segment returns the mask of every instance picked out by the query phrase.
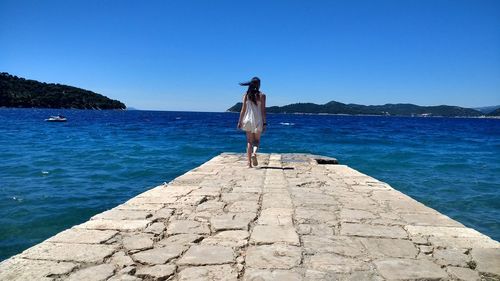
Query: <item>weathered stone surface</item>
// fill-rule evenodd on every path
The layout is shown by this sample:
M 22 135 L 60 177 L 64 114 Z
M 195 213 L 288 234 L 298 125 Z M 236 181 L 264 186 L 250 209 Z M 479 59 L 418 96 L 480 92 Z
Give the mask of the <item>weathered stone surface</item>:
M 188 245 L 197 242 L 203 238 L 201 235 L 195 234 L 176 234 L 163 239 L 159 241 L 158 241 L 157 245 L 161 245 L 162 246 L 174 244 L 184 245 Z
M 61 233 L 0 264 L 0 280 L 30 280 L 51 281 L 72 278 L 81 280 L 134 281 L 143 280 L 291 280 L 340 280 L 344 281 L 421 280 L 456 280 L 499 279 L 499 259 L 500 243 L 445 216 L 385 184 L 348 167 L 340 165 L 318 165 L 313 156 L 298 154 L 271 155 L 259 154 L 260 167 L 253 169 L 247 169 L 245 155 L 228 153 L 220 155 L 169 183 L 149 190 L 110 210 L 95 216 L 89 221 Z
M 438 214 L 420 213 L 415 214 L 411 213 L 401 213 L 400 216 L 405 223 L 410 225 L 433 226 L 440 226 L 463 227 L 463 225 L 453 220 L 446 216 Z
M 251 246 L 248 248 L 245 262 L 247 266 L 252 268 L 269 269 L 290 269 L 295 267 L 299 265 L 301 260 L 301 250 L 299 247 L 291 246 L 280 244 L 271 245 Z
M 125 203 L 120 205 L 119 204 L 116 208 L 116 209 L 127 210 L 144 210 L 154 212 L 163 208 L 164 208 L 164 204 L 156 203 Z
M 470 237 L 479 237 L 484 236 L 475 230 L 469 228 L 461 227 L 452 227 L 430 226 L 415 226 L 409 225 L 405 227 L 410 235 L 415 236 L 419 235 L 422 236 L 451 237 L 457 237 L 461 238 Z
M 144 279 L 136 277 L 131 275 L 125 274 L 118 274 L 113 276 L 110 278 L 106 280 L 109 281 L 141 281 Z
M 256 223 L 264 225 L 287 226 L 293 226 L 292 214 L 293 216 L 293 209 L 289 208 L 269 208 L 261 211 L 261 213 Z
M 231 192 L 229 193 L 223 193 L 221 196 L 221 200 L 227 203 L 232 203 L 238 201 L 244 201 L 249 200 L 247 201 L 257 202 L 259 199 L 259 194 L 254 193 L 240 192 Z
M 471 254 L 473 259 L 477 265 L 476 270 L 480 272 L 495 275 L 500 279 L 500 249 L 472 249 Z
M 299 281 L 303 280 L 299 273 L 288 270 L 266 270 L 254 269 L 250 268 L 245 271 L 245 274 L 243 280 L 246 281 Z
M 340 213 L 340 217 L 341 221 L 348 222 L 355 222 L 364 221 L 364 220 L 376 218 L 376 216 L 370 212 L 362 210 L 350 209 L 342 209 Z
M 252 213 L 227 213 L 225 214 L 217 215 L 211 218 L 210 222 L 213 231 L 230 230 L 248 230 L 248 226 L 251 221 L 253 221 L 256 215 Z
M 305 267 L 308 269 L 326 272 L 345 273 L 349 273 L 354 271 L 367 270 L 370 268 L 369 264 L 351 257 L 346 257 L 331 253 L 319 253 L 305 258 Z
M 190 195 L 197 196 L 204 196 L 217 197 L 221 192 L 221 188 L 217 187 L 202 187 L 202 188 L 195 190 L 190 193 Z
M 101 265 L 92 266 L 79 270 L 69 276 L 68 281 L 79 281 L 83 280 L 94 281 L 103 281 L 113 275 L 115 269 L 113 265 L 107 264 L 99 264 Z
M 96 263 L 103 262 L 104 258 L 112 255 L 118 247 L 114 245 L 90 244 L 81 244 L 57 243 L 43 242 L 27 250 L 20 255 L 21 257 L 31 259 L 62 261 L 69 261 L 91 263 Z
M 395 226 L 370 225 L 366 224 L 342 223 L 341 228 L 341 232 L 340 230 L 341 235 L 347 235 L 367 237 L 397 238 L 407 238 L 407 233 L 401 227 Z
M 277 193 L 273 192 L 268 192 L 270 193 L 266 193 L 263 195 L 262 204 L 262 209 L 275 208 L 291 208 L 293 207 L 292 200 L 288 194 Z
M 161 264 L 163 265 L 156 265 L 149 267 L 142 267 L 138 268 L 135 274 L 137 276 L 144 278 L 149 278 L 155 280 L 165 280 L 169 277 L 173 275 L 174 275 L 176 269 L 176 265 L 165 265 Z
M 92 230 L 72 228 L 64 231 L 46 240 L 47 242 L 60 243 L 70 243 L 93 244 L 98 244 L 103 243 L 110 239 L 118 233 L 117 231 L 109 230 Z
M 91 220 L 144 220 L 151 217 L 152 215 L 150 211 L 142 210 L 130 210 L 116 209 L 112 209 L 96 215 L 91 218 Z
M 179 276 L 178 281 L 236 281 L 238 274 L 236 270 L 229 265 L 217 265 L 213 266 L 191 267 L 186 268 L 179 272 Z
M 364 238 L 360 240 L 366 248 L 371 258 L 391 257 L 410 258 L 414 258 L 417 256 L 418 252 L 417 248 L 415 247 L 413 243 L 407 240 L 394 239 L 376 238 Z
M 235 258 L 235 253 L 231 248 L 222 246 L 206 245 L 192 245 L 189 249 L 177 262 L 178 265 L 188 265 L 192 266 L 203 265 L 212 265 L 225 264 L 234 262 Z
M 153 247 L 153 237 L 152 235 L 139 233 L 140 234 L 134 234 L 123 237 L 122 243 L 123 243 L 124 248 L 130 251 L 131 250 L 142 250 L 149 249 Z
M 323 224 L 300 224 L 296 226 L 297 232 L 301 235 L 312 235 L 317 236 L 330 237 L 334 235 L 334 231 L 335 227 L 334 226 L 330 226 Z
M 485 236 L 479 237 L 459 237 L 461 238 L 453 237 L 449 237 L 445 236 L 437 237 L 432 236 L 428 238 L 430 243 L 436 247 L 447 248 L 460 248 L 464 249 L 475 248 L 495 248 L 500 249 L 500 243 L 489 238 Z
M 224 202 L 216 201 L 207 201 L 197 206 L 196 211 L 199 212 L 203 212 L 208 211 L 212 212 L 217 213 L 222 211 L 225 205 L 225 203 Z
M 119 268 L 123 268 L 134 264 L 134 261 L 127 255 L 123 251 L 119 251 L 114 254 L 113 255 L 108 263 L 116 265 Z
M 181 255 L 185 250 L 187 248 L 183 245 L 168 245 L 164 247 L 155 248 L 148 250 L 143 251 L 132 255 L 133 260 L 143 264 L 148 264 L 152 265 L 159 264 L 164 264 L 172 259 L 177 257 Z
M 151 233 L 157 235 L 161 234 L 166 228 L 164 223 L 162 222 L 157 222 L 150 225 L 146 228 L 144 232 L 149 233 Z
M 451 266 L 452 267 L 447 267 L 446 269 L 451 276 L 457 280 L 462 281 L 478 281 L 480 280 L 480 276 L 478 272 L 468 268 L 459 267 L 455 267 Z
M 147 227 L 150 222 L 149 220 L 100 220 L 91 220 L 82 224 L 75 226 L 75 228 L 93 229 L 100 230 L 108 230 L 129 231 L 139 231 L 143 230 Z
M 178 199 L 175 203 L 180 204 L 188 205 L 197 206 L 201 203 L 207 200 L 207 197 L 203 195 L 190 195 L 188 196 L 182 197 Z
M 257 201 L 237 201 L 235 202 L 230 204 L 227 208 L 228 211 L 234 213 L 256 213 L 259 207 L 259 206 Z
M 18 281 L 33 280 L 42 280 L 49 276 L 66 274 L 70 272 L 78 266 L 78 264 L 70 262 L 62 262 L 38 260 L 30 260 L 14 257 L 15 258 L 8 259 L 0 263 L 0 280 Z
M 173 213 L 173 209 L 167 208 L 162 208 L 154 213 L 153 218 L 163 221 L 167 220 L 171 217 Z
M 189 220 L 174 220 L 169 223 L 169 224 L 167 228 L 167 234 L 171 235 L 174 234 L 209 234 L 210 230 L 207 224 L 201 222 Z
M 359 239 L 350 237 L 342 236 L 327 236 L 303 235 L 302 240 L 303 246 L 306 254 L 325 253 L 334 253 L 345 256 L 350 256 L 354 257 L 363 255 L 364 249 Z
M 318 223 L 324 224 L 325 223 L 330 225 L 334 225 L 338 223 L 338 219 L 336 214 L 332 211 L 325 210 L 321 210 L 314 208 L 304 208 L 300 207 L 295 209 L 295 218 L 298 223 L 319 224 Z
M 242 247 L 248 245 L 248 239 L 249 235 L 248 231 L 238 230 L 232 230 L 228 231 L 223 231 L 205 239 L 200 243 L 210 245 L 216 245 L 230 247 Z
M 293 227 L 289 226 L 278 226 L 262 225 L 258 225 L 254 227 L 254 228 L 250 238 L 250 243 L 261 244 L 267 244 L 280 242 L 285 243 L 296 246 L 300 245 L 299 239 L 298 235 Z
M 467 267 L 469 262 L 470 262 L 470 258 L 467 254 L 466 255 L 464 250 L 454 249 L 437 249 L 433 250 L 433 256 L 438 264 L 445 266 L 456 266 Z
M 438 280 L 446 278 L 448 276 L 446 272 L 437 265 L 428 260 L 402 259 L 388 259 L 384 260 L 379 260 L 374 262 L 380 274 L 385 278 L 392 280 Z

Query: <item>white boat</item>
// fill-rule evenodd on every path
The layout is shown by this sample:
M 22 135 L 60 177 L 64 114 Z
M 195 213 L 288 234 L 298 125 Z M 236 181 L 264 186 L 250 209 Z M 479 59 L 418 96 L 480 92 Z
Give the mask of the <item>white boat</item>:
M 47 119 L 45 119 L 45 121 L 50 122 L 65 122 L 67 121 L 66 117 L 59 115 L 55 116 L 51 116 Z

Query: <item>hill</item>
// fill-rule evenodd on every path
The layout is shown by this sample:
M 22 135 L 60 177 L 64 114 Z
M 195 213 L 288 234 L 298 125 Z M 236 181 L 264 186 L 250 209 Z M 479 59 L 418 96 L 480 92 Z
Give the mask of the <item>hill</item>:
M 497 109 L 487 114 L 489 116 L 500 116 L 500 108 L 497 108 Z
M 11 75 L 3 71 L 0 75 L 0 107 L 16 107 L 39 108 L 65 108 L 88 109 L 125 109 L 126 105 L 117 100 L 109 99 L 108 97 L 95 93 L 91 91 L 71 86 L 51 83 L 45 83 L 33 80 L 26 79 Z
M 487 114 L 491 113 L 496 110 L 500 108 L 500 105 L 495 105 L 497 106 L 489 106 L 473 108 L 473 109 L 483 112 L 483 113 L 489 115 Z
M 332 101 L 322 105 L 311 103 L 298 103 L 282 106 L 273 106 L 266 108 L 269 113 L 289 113 L 336 114 L 359 115 L 379 115 L 402 116 L 441 116 L 445 117 L 466 116 L 480 116 L 484 113 L 473 109 L 454 106 L 443 105 L 437 106 L 420 106 L 412 104 L 396 104 L 372 105 L 346 104 L 334 101 Z M 232 112 L 240 112 L 242 104 L 241 102 L 226 110 Z

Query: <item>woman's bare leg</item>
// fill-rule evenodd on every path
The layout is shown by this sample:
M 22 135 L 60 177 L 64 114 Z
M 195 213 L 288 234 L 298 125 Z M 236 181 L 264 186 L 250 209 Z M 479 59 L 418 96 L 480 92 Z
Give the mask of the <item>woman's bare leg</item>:
M 248 165 L 251 169 L 252 165 L 251 162 L 251 158 L 253 147 L 254 140 L 253 138 L 253 134 L 249 132 L 246 132 L 247 142 L 247 151 Z
M 253 133 L 252 135 L 253 139 L 253 143 L 254 147 L 252 152 L 256 154 L 258 149 L 260 145 L 261 132 L 256 132 L 258 133 Z

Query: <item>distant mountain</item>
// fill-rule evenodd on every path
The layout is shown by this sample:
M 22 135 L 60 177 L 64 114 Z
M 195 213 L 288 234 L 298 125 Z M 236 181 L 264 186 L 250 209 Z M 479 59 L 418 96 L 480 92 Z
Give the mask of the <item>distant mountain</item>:
M 487 114 L 489 116 L 500 116 L 500 108 L 497 108 L 497 109 Z
M 412 104 L 396 104 L 372 105 L 346 104 L 334 101 L 332 101 L 322 105 L 311 103 L 298 103 L 282 106 L 273 106 L 266 108 L 267 112 L 272 113 L 297 113 L 326 114 L 368 115 L 412 116 L 441 116 L 445 117 L 466 116 L 480 116 L 485 115 L 481 112 L 473 109 L 454 106 L 441 105 L 439 106 L 420 106 Z M 241 101 L 226 111 L 233 112 L 240 112 L 242 104 Z
M 0 107 L 56 108 L 96 109 L 125 109 L 126 105 L 117 100 L 109 99 L 108 97 L 86 90 L 71 86 L 51 83 L 45 83 L 26 79 L 11 75 L 3 71 L 0 75 Z
M 500 107 L 500 105 L 495 105 L 497 106 L 489 106 L 473 108 L 474 109 L 482 112 L 486 114 L 487 114 L 491 113 L 497 109 L 499 109 Z

